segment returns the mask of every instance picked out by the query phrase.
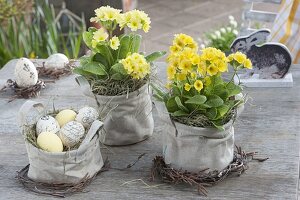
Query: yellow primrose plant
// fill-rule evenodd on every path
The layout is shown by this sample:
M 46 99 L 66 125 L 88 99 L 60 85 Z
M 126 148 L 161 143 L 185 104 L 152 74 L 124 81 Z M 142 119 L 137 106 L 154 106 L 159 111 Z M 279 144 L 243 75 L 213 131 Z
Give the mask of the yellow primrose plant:
M 184 34 L 176 34 L 167 59 L 167 71 L 168 83 L 165 89 L 157 85 L 153 85 L 156 92 L 156 97 L 160 100 L 164 102 L 173 120 L 192 126 L 203 127 L 209 127 L 213 126 L 219 128 L 231 120 L 237 107 L 244 101 L 243 98 L 237 99 L 236 95 L 240 94 L 242 90 L 241 86 L 234 83 L 234 77 L 240 69 L 246 68 L 251 69 L 252 65 L 250 60 L 243 53 L 237 52 L 228 56 L 220 50 L 211 47 L 202 49 L 198 55 L 198 46 L 192 37 Z M 222 75 L 228 72 L 229 67 L 233 67 L 233 76 L 226 80 Z
M 120 10 L 108 6 L 104 6 L 95 10 L 95 15 L 97 15 L 89 20 L 92 22 L 99 23 L 101 28 L 90 27 L 83 35 L 84 42 L 91 51 L 91 55 L 85 56 L 81 58 L 81 63 L 80 67 L 76 68 L 74 72 L 83 76 L 88 80 L 91 85 L 93 92 L 99 95 L 120 95 L 137 90 L 148 81 L 151 70 L 151 62 L 165 54 L 165 52 L 155 52 L 146 56 L 139 52 L 142 36 L 136 33 L 139 30 L 149 32 L 151 20 L 145 12 L 137 10 L 133 10 L 122 14 Z M 118 28 L 122 29 L 126 27 L 131 31 L 129 33 L 118 36 L 113 35 L 113 31 Z

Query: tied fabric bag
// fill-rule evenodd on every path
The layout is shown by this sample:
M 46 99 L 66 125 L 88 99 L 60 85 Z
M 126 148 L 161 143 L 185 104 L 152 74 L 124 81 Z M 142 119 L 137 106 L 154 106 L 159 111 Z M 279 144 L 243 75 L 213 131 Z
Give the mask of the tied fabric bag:
M 81 89 L 85 95 L 96 99 L 101 115 L 105 116 L 103 122 L 104 124 L 103 129 L 100 130 L 100 140 L 103 144 L 115 146 L 126 145 L 134 144 L 142 141 L 148 138 L 152 135 L 154 127 L 154 122 L 152 114 L 152 103 L 148 86 L 148 83 L 139 89 L 126 95 L 114 96 L 110 96 L 96 95 L 92 93 L 90 86 L 87 80 L 84 77 L 80 76 L 76 78 L 76 82 L 80 85 Z
M 103 123 L 97 120 L 94 121 L 91 126 L 82 142 L 78 148 L 70 151 L 53 153 L 54 152 L 47 152 L 32 145 L 27 139 L 27 135 L 28 128 L 31 128 L 44 113 L 45 115 L 43 104 L 32 101 L 28 101 L 24 103 L 19 112 L 19 121 L 21 128 L 21 132 L 24 138 L 30 165 L 28 173 L 29 178 L 35 181 L 47 183 L 76 183 L 86 176 L 92 177 L 100 171 L 103 165 L 103 161 L 100 149 L 100 144 L 98 130 L 102 127 Z
M 169 164 L 176 169 L 181 169 L 196 173 L 204 169 L 209 168 L 209 171 L 222 170 L 228 166 L 232 162 L 234 153 L 234 128 L 232 125 L 232 121 L 224 125 L 224 131 L 221 131 L 215 128 L 204 128 L 188 126 L 171 120 L 167 110 L 164 104 L 160 102 L 155 104 L 159 113 L 160 118 L 164 125 L 163 140 L 163 154 L 166 164 Z

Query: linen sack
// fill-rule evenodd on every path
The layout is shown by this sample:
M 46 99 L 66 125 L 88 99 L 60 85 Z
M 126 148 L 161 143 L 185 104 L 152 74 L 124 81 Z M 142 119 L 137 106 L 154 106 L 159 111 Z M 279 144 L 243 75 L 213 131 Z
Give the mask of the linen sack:
M 181 169 L 196 173 L 204 169 L 209 168 L 208 171 L 222 170 L 228 166 L 233 160 L 234 148 L 234 128 L 232 125 L 232 121 L 224 125 L 224 131 L 221 131 L 215 128 L 204 128 L 188 126 L 171 120 L 164 103 L 156 102 L 155 104 L 159 113 L 160 118 L 164 125 L 163 134 L 163 154 L 166 164 L 169 164 L 176 169 Z
M 36 181 L 47 183 L 76 183 L 86 176 L 92 177 L 99 172 L 103 165 L 103 161 L 100 149 L 100 144 L 98 130 L 102 127 L 103 123 L 97 120 L 94 121 L 91 126 L 84 139 L 78 148 L 79 149 L 63 152 L 58 152 L 56 153 L 43 151 L 42 149 L 37 148 L 28 142 L 26 135 L 28 128 L 32 127 L 43 114 L 45 114 L 44 109 L 42 104 L 32 101 L 28 101 L 24 103 L 19 112 L 19 120 L 21 128 L 21 132 L 24 138 L 30 165 L 28 173 L 28 177 Z
M 103 121 L 104 124 L 103 129 L 100 130 L 100 140 L 103 144 L 115 146 L 126 145 L 134 144 L 142 141 L 148 138 L 152 135 L 154 127 L 154 122 L 152 114 L 152 103 L 148 84 L 144 85 L 139 89 L 126 95 L 114 96 L 110 96 L 96 95 L 92 93 L 90 86 L 87 80 L 84 77 L 80 76 L 76 78 L 76 79 L 82 90 L 85 95 L 95 99 L 99 107 L 99 111 L 104 118 Z

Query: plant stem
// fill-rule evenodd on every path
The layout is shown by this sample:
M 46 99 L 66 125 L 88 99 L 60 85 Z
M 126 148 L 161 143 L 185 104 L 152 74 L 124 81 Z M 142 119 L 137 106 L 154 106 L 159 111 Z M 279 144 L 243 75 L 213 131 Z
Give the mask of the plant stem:
M 226 86 L 231 82 L 232 82 L 234 78 L 237 73 L 237 71 L 238 70 L 234 69 L 234 73 L 230 80 L 226 85 Z

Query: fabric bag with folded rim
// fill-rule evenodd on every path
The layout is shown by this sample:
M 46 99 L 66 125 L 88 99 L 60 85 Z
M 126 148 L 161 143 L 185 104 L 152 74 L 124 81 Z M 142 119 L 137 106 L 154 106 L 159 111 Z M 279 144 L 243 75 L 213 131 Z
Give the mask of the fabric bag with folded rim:
M 103 118 L 104 126 L 100 131 L 100 139 L 103 144 L 116 146 L 123 145 L 128 145 L 137 143 L 142 141 L 148 138 L 152 135 L 154 127 L 154 122 L 152 114 L 152 103 L 150 94 L 148 84 L 146 84 L 139 89 L 126 95 L 114 96 L 110 96 L 96 95 L 92 93 L 91 88 L 87 80 L 81 76 L 77 76 L 76 80 L 84 94 L 89 97 L 94 98 L 100 108 L 99 111 L 105 116 L 104 120 Z
M 169 164 L 176 169 L 181 169 L 196 173 L 201 170 L 209 168 L 208 171 L 212 171 L 216 170 L 220 171 L 227 167 L 232 162 L 234 153 L 234 129 L 232 120 L 223 126 L 225 131 L 221 131 L 213 127 L 209 128 L 193 127 L 171 120 L 168 112 L 163 102 L 155 102 L 155 105 L 158 111 L 160 119 L 164 127 L 162 134 L 163 140 L 163 154 L 166 164 Z M 237 115 L 239 115 L 245 106 L 242 105 L 238 108 Z
M 26 130 L 34 125 L 41 116 L 45 113 L 43 104 L 32 101 L 28 101 L 24 103 L 19 112 L 19 121 L 21 129 L 21 132 L 24 138 L 30 165 L 28 173 L 29 178 L 35 181 L 47 183 L 76 183 L 86 176 L 92 177 L 102 169 L 103 161 L 100 149 L 100 144 L 98 130 L 102 127 L 103 123 L 97 120 L 93 122 L 85 137 L 80 145 L 78 149 L 64 152 L 59 152 L 55 153 L 51 152 L 47 152 L 32 145 L 26 138 Z

